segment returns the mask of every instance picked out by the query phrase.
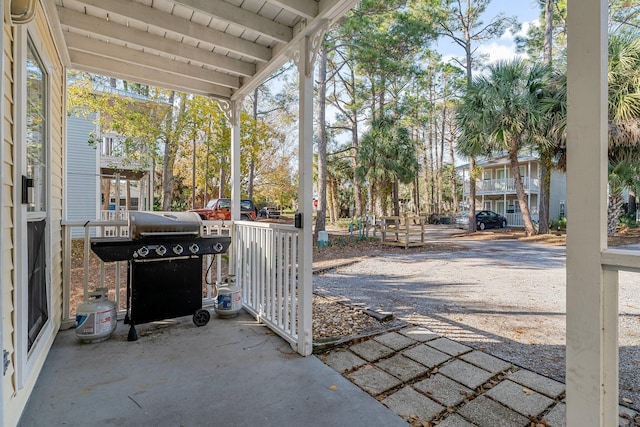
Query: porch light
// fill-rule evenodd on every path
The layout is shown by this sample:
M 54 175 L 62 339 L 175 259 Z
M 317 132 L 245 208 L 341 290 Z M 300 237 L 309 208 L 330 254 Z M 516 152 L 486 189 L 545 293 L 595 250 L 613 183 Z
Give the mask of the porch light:
M 15 25 L 28 23 L 34 18 L 36 9 L 37 0 L 10 0 L 10 6 L 11 22 Z

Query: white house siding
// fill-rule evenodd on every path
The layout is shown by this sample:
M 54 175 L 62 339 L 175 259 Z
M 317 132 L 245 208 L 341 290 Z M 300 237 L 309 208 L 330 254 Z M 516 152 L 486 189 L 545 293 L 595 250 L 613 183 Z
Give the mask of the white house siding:
M 49 129 L 50 155 L 49 240 L 49 249 L 51 256 L 49 263 L 51 296 L 50 301 L 50 317 L 53 326 L 51 334 L 42 337 L 44 351 L 38 353 L 22 387 L 18 387 L 15 362 L 18 358 L 15 352 L 16 327 L 15 323 L 16 311 L 22 308 L 15 306 L 15 288 L 26 284 L 15 283 L 15 261 L 19 258 L 13 241 L 15 218 L 14 206 L 18 205 L 14 198 L 14 166 L 15 152 L 13 142 L 14 129 L 13 96 L 15 92 L 13 59 L 15 30 L 8 23 L 4 21 L 4 64 L 2 88 L 4 114 L 2 178 L 2 269 L 1 274 L 3 349 L 9 351 L 10 366 L 3 378 L 3 426 L 15 426 L 34 386 L 47 354 L 60 325 L 62 301 L 62 234 L 61 225 L 63 202 L 63 130 L 66 115 L 64 109 L 65 81 L 65 71 L 50 33 L 42 5 L 38 4 L 36 17 L 29 27 L 41 42 L 36 47 L 48 60 L 50 80 L 49 118 L 51 123 Z
M 12 301 L 14 293 L 14 244 L 13 225 L 14 221 L 13 208 L 13 188 L 14 174 L 13 161 L 14 157 L 13 142 L 13 79 L 12 71 L 13 67 L 13 33 L 10 26 L 4 24 L 3 53 L 4 67 L 2 74 L 2 91 L 3 125 L 1 164 L 2 180 L 0 226 L 2 229 L 0 235 L 1 242 L 0 277 L 0 304 L 2 304 L 2 349 L 11 352 L 13 348 L 13 341 L 14 331 L 12 319 L 14 314 Z M 0 425 L 11 426 L 12 424 L 8 422 L 10 409 L 8 404 L 13 388 L 13 378 L 14 370 L 11 364 L 2 379 L 3 398 Z
M 97 127 L 94 123 L 95 115 L 91 115 L 86 118 L 72 114 L 67 117 L 66 188 L 66 205 L 65 218 L 70 221 L 79 220 L 85 221 L 99 219 L 99 196 L 100 192 L 98 174 L 99 173 L 97 149 L 89 145 L 88 141 L 90 133 L 95 133 Z M 73 228 L 71 237 L 78 238 L 85 234 L 81 228 Z
M 549 220 L 557 220 L 561 213 L 560 202 L 564 200 L 565 206 L 565 210 L 564 215 L 567 216 L 566 207 L 567 190 L 566 175 L 564 172 L 556 171 L 554 170 L 551 175 L 550 196 L 549 200 L 550 204 L 549 213 Z

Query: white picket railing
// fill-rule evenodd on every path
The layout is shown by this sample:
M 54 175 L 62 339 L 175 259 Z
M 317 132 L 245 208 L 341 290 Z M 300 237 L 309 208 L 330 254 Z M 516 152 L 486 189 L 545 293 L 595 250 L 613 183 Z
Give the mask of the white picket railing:
M 513 178 L 502 179 L 498 179 L 476 180 L 476 195 L 503 194 L 516 194 L 515 179 Z M 539 191 L 539 178 L 522 177 L 523 186 L 525 191 L 531 191 L 535 192 Z M 469 182 L 467 179 L 463 184 L 463 193 L 468 195 L 470 191 Z
M 233 245 L 237 252 L 235 269 L 237 284 L 242 287 L 242 295 L 244 308 L 291 344 L 296 346 L 299 336 L 297 320 L 300 308 L 298 286 L 298 267 L 297 258 L 299 242 L 299 230 L 292 226 L 286 225 L 241 221 L 236 223 Z

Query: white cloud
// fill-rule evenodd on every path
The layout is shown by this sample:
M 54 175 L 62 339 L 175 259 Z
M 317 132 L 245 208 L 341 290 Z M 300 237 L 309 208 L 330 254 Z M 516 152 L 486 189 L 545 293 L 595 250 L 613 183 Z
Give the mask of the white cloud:
M 525 57 L 521 54 L 516 54 L 516 47 L 514 42 L 508 43 L 490 42 L 484 44 L 479 47 L 477 52 L 481 54 L 485 54 L 489 56 L 488 62 L 491 63 L 501 60 L 511 59 L 515 57 Z

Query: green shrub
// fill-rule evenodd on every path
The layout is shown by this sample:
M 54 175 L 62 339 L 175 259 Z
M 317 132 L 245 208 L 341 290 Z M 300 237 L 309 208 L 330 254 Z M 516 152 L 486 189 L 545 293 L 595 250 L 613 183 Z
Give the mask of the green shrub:
M 552 230 L 566 230 L 567 218 L 564 216 L 559 216 L 557 220 L 552 220 L 549 228 Z
M 619 225 L 624 225 L 628 227 L 629 228 L 633 228 L 637 227 L 636 218 L 636 217 L 635 213 L 628 213 L 622 212 L 619 217 L 618 220 Z

